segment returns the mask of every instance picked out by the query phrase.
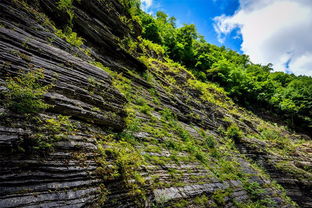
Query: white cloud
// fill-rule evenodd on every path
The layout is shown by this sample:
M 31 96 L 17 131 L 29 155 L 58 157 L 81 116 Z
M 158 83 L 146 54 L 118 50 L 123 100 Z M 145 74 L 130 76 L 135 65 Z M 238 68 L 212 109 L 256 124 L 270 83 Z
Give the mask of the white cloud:
M 228 35 L 234 30 L 238 28 L 243 40 L 241 49 L 244 53 L 249 55 L 252 62 L 264 64 L 271 63 L 274 65 L 274 69 L 278 71 L 286 71 L 286 63 L 288 63 L 289 69 L 296 74 L 303 74 L 312 76 L 312 0 L 240 0 L 240 7 L 233 16 L 220 16 L 215 18 L 215 23 L 214 27 L 218 35 L 218 40 L 222 43 Z
M 312 53 L 306 53 L 308 54 L 304 54 L 298 58 L 294 61 L 290 63 L 290 68 L 296 69 L 297 74 L 304 74 L 312 76 L 311 70 L 312 62 Z M 311 69 L 310 70 L 307 74 L 307 69 Z
M 141 0 L 141 7 L 145 12 L 149 12 L 150 9 L 153 3 L 153 0 Z

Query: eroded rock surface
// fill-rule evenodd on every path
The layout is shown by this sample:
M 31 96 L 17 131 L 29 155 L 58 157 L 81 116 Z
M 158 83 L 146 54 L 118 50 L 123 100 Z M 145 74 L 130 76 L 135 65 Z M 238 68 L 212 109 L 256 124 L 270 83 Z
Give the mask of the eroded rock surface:
M 57 36 L 57 28 L 64 28 L 70 19 L 67 13 L 58 9 L 54 0 L 20 1 L 0 0 L 0 98 L 4 99 L 7 77 L 12 77 L 43 67 L 45 77 L 41 84 L 53 83 L 53 87 L 44 96 L 44 101 L 54 106 L 36 116 L 42 119 L 57 119 L 59 115 L 69 116 L 69 120 L 75 127 L 67 132 L 65 136 L 53 143 L 53 150 L 39 152 L 31 148 L 32 140 L 39 133 L 49 137 L 49 131 L 40 132 L 40 125 L 6 108 L 4 102 L 0 112 L 0 207 L 176 207 L 178 202 L 184 207 L 242 207 L 254 200 L 262 199 L 270 200 L 266 207 L 296 207 L 282 194 L 280 189 L 272 185 L 273 179 L 285 187 L 288 195 L 302 207 L 311 207 L 311 174 L 308 170 L 311 165 L 311 146 L 298 146 L 299 154 L 285 157 L 266 150 L 268 144 L 260 139 L 247 138 L 243 137 L 233 143 L 224 132 L 233 121 L 246 134 L 260 134 L 257 128 L 261 120 L 241 109 L 234 112 L 235 105 L 219 106 L 211 100 L 203 98 L 202 92 L 189 84 L 194 79 L 190 73 L 179 67 L 174 70 L 162 63 L 163 59 L 150 61 L 149 68 L 136 57 L 121 46 L 121 40 L 129 37 L 135 39 L 140 35 L 141 28 L 134 21 L 132 30 L 120 17 L 130 18 L 129 14 L 122 4 L 115 0 L 89 0 L 74 1 L 72 27 L 85 40 L 85 44 L 78 47 Z M 137 141 L 133 144 L 129 142 L 145 159 L 138 169 L 134 178 L 99 173 L 101 149 L 111 149 L 109 135 L 134 131 L 129 126 L 129 116 L 138 127 L 130 138 Z M 245 185 L 257 183 L 261 189 L 256 198 Z M 212 89 L 208 92 L 217 98 L 219 102 L 229 103 L 227 98 Z M 262 164 L 272 178 L 254 167 L 252 160 Z M 289 171 L 281 166 L 282 162 L 290 162 L 295 168 Z M 104 166 L 110 168 L 116 166 L 109 156 Z M 114 83 L 122 76 L 123 81 L 128 80 L 127 86 Z M 205 143 L 208 137 L 214 139 L 214 144 L 207 147 Z M 139 178 L 144 182 L 139 183 L 140 189 L 132 185 Z M 143 77 L 144 72 L 150 76 L 151 81 Z M 246 184 L 242 183 L 239 177 L 246 177 Z M 169 83 L 168 77 L 174 79 L 176 83 Z M 108 66 L 111 72 L 102 70 Z M 287 138 L 293 135 L 286 131 Z M 121 91 L 128 88 L 129 93 Z

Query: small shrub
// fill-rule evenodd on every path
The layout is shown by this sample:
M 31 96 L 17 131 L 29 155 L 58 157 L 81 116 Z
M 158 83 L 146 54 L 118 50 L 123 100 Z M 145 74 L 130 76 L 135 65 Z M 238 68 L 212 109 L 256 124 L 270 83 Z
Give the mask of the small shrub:
M 227 129 L 225 133 L 226 135 L 227 136 L 232 139 L 235 140 L 237 140 L 242 137 L 242 132 L 236 124 L 232 123 Z
M 145 114 L 150 115 L 150 114 L 152 110 L 152 108 L 147 104 L 143 104 L 145 105 L 140 106 L 140 112 L 141 112 Z
M 96 205 L 100 206 L 100 207 L 104 205 L 108 198 L 107 195 L 108 197 L 109 192 L 107 188 L 106 188 L 104 184 L 100 184 L 99 186 L 100 190 L 99 197 L 98 195 L 97 203 Z
M 120 178 L 130 190 L 129 195 L 137 195 L 144 196 L 144 191 L 139 187 L 145 184 L 145 179 L 139 174 L 138 170 L 144 163 L 143 157 L 141 155 L 132 145 L 123 141 L 118 142 L 110 142 L 105 144 L 109 147 L 104 149 L 102 144 L 99 145 L 99 150 L 103 157 L 98 161 L 102 166 L 98 168 L 97 172 L 101 174 L 101 172 L 106 179 L 108 173 L 110 178 Z M 113 161 L 113 167 L 108 165 L 108 159 Z
M 216 144 L 215 141 L 214 137 L 210 135 L 211 136 L 207 136 L 205 141 L 205 145 L 206 144 L 208 148 L 214 148 Z
M 73 6 L 73 4 L 72 6 L 74 0 L 59 0 L 57 3 L 57 8 L 62 11 L 66 12 L 69 16 L 70 18 L 69 23 L 72 24 L 72 21 L 74 17 Z
M 74 124 L 70 121 L 68 116 L 59 115 L 56 117 L 51 117 L 53 118 L 39 120 L 38 126 L 40 126 L 36 129 L 39 131 L 31 136 L 33 145 L 32 148 L 37 151 L 48 150 L 53 150 L 54 143 L 63 139 L 67 138 L 75 129 L 75 128 Z
M 221 157 L 221 153 L 215 148 L 212 148 L 209 153 L 210 153 L 211 157 L 216 158 L 220 158 Z
M 269 196 L 265 194 L 266 190 L 262 188 L 258 182 L 253 182 L 245 181 L 244 184 L 244 188 L 247 192 L 249 196 L 252 201 L 250 204 L 254 205 L 254 207 L 260 207 L 258 208 L 267 207 L 274 207 L 276 206 L 276 202 L 273 201 Z
M 192 137 L 188 131 L 186 130 L 181 126 L 176 123 L 176 126 L 175 126 L 177 134 L 179 135 L 182 140 L 182 141 L 186 142 L 191 140 L 192 138 Z
M 64 33 L 62 30 L 56 30 L 55 34 L 60 38 L 65 40 L 69 43 L 74 46 L 79 47 L 84 44 L 84 39 L 78 36 L 76 32 L 73 32 L 71 28 L 67 27 L 67 28 Z
M 138 42 L 134 41 L 131 37 L 127 37 L 122 40 L 121 39 L 120 46 L 120 47 L 124 49 L 129 53 L 133 55 L 136 55 L 138 50 L 138 46 L 139 46 Z
M 161 111 L 162 118 L 167 121 L 170 121 L 175 120 L 175 116 L 170 109 L 166 108 L 165 109 Z
M 146 99 L 143 98 L 143 97 L 138 97 L 135 101 L 134 100 L 135 104 L 142 106 L 147 103 Z
M 201 162 L 204 163 L 206 162 L 206 160 L 203 152 L 197 151 L 195 154 L 195 158 Z
M 219 189 L 221 190 L 217 190 L 213 193 L 212 198 L 219 206 L 224 206 L 226 201 L 225 202 L 225 198 L 229 196 L 230 194 L 231 196 L 232 191 L 231 189 L 227 189 L 223 190 Z
M 216 84 L 212 83 L 204 83 L 200 81 L 196 80 L 189 79 L 188 82 L 189 85 L 193 88 L 201 93 L 201 94 L 200 98 L 205 101 L 207 101 L 215 104 L 216 105 L 226 108 L 228 107 L 228 104 L 227 103 L 231 104 L 231 103 L 225 92 L 223 88 L 218 87 Z
M 117 75 L 113 76 L 113 86 L 119 90 L 128 100 L 132 100 L 134 98 L 134 94 L 132 92 L 132 84 L 131 80 L 126 78 L 121 73 L 119 74 L 115 74 Z
M 142 47 L 144 52 L 147 53 L 149 53 L 146 50 L 154 51 L 157 55 L 162 56 L 165 54 L 165 51 L 163 47 L 162 46 L 145 39 L 142 39 L 142 42 L 140 46 Z
M 57 2 L 58 8 L 59 9 L 64 10 L 72 8 L 72 6 L 73 0 L 60 0 Z
M 252 200 L 256 200 L 262 197 L 262 196 L 265 192 L 265 190 L 261 188 L 260 184 L 257 182 L 248 182 L 244 184 L 244 188 L 247 192 Z
M 53 85 L 48 85 L 44 86 L 38 81 L 44 78 L 43 68 L 37 70 L 31 71 L 25 74 L 23 74 L 13 78 L 8 78 L 6 81 L 6 87 L 8 88 L 8 92 L 5 93 L 6 99 L 6 104 L 9 109 L 15 112 L 23 114 L 28 114 L 39 113 L 52 106 L 47 104 L 43 101 L 43 95 L 47 93 L 52 86 Z
M 174 140 L 170 139 L 166 140 L 165 139 L 164 143 L 166 147 L 166 148 L 174 150 L 179 150 L 179 146 Z
M 142 76 L 148 83 L 153 84 L 155 82 L 156 82 L 154 77 L 152 73 L 148 71 L 144 72 Z M 149 91 L 151 94 L 151 95 L 156 96 L 158 95 L 156 89 L 154 88 L 150 88 Z
M 179 201 L 174 203 L 172 207 L 179 208 L 183 208 L 187 207 L 190 203 L 190 202 L 184 199 L 180 200 Z
M 243 177 L 244 173 L 241 168 L 238 162 L 233 160 L 231 161 L 230 162 L 229 158 L 219 158 L 218 163 L 220 167 L 219 172 L 219 178 L 222 180 L 238 180 L 242 177 Z
M 195 197 L 194 202 L 195 204 L 201 207 L 206 207 L 208 206 L 209 200 L 207 196 L 205 195 L 201 195 L 203 196 L 199 196 Z
M 263 139 L 270 140 L 276 140 L 282 137 L 279 132 L 273 129 L 265 128 L 261 129 L 260 128 L 260 132 L 262 133 L 260 133 Z

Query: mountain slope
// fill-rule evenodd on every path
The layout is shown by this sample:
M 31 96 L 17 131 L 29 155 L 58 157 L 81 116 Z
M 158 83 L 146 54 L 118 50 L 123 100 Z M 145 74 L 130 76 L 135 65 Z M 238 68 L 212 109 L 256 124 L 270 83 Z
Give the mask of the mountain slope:
M 0 126 L 0 174 L 0 207 L 296 207 L 295 201 L 302 207 L 312 207 L 311 190 L 311 138 L 293 133 L 284 128 L 270 123 L 235 105 L 222 89 L 211 83 L 201 83 L 186 69 L 163 56 L 163 51 L 149 41 L 140 39 L 141 28 L 131 17 L 124 5 L 114 0 L 81 0 L 62 5 L 52 0 L 22 1 L 6 0 L 0 2 L 1 117 Z M 131 50 L 134 43 L 136 50 Z

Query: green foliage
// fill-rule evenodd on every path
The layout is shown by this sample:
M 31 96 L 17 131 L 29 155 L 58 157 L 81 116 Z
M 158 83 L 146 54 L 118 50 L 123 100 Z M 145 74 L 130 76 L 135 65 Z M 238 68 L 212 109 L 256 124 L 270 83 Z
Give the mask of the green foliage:
M 142 164 L 142 158 L 140 154 L 131 146 L 128 143 L 124 142 L 120 142 L 118 143 L 110 143 L 111 147 L 107 149 L 106 148 L 106 153 L 113 158 L 116 159 L 117 170 L 116 175 L 122 177 L 127 180 L 132 178 L 135 174 L 135 172 Z
M 195 197 L 194 202 L 194 204 L 200 207 L 208 207 L 209 205 L 209 198 L 205 195 L 201 195 L 203 196 L 199 196 Z
M 138 171 L 143 164 L 144 164 L 144 160 L 140 153 L 130 144 L 124 141 L 116 142 L 111 141 L 107 142 L 103 142 L 98 145 L 99 152 L 102 156 L 98 161 L 101 166 L 97 169 L 97 173 L 106 179 L 113 179 L 120 178 L 124 182 L 126 187 L 130 190 L 129 194 L 133 196 L 139 195 L 144 197 L 144 190 L 140 188 L 145 183 L 145 179 L 140 175 Z M 113 166 L 108 166 L 108 160 L 113 160 Z
M 179 200 L 179 201 L 174 203 L 171 207 L 174 208 L 181 208 L 188 207 L 188 206 L 190 203 L 191 202 L 184 199 L 181 200 Z
M 224 189 L 226 190 L 218 189 L 220 190 L 216 190 L 211 197 L 217 204 L 219 206 L 224 206 L 226 201 L 225 202 L 225 198 L 231 195 L 233 191 L 230 189 Z
M 37 69 L 24 74 L 19 75 L 13 78 L 8 78 L 6 81 L 6 86 L 8 90 L 5 95 L 6 106 L 11 110 L 17 113 L 27 115 L 26 122 L 31 122 L 34 126 L 34 133 L 28 137 L 29 146 L 25 147 L 32 149 L 30 150 L 42 153 L 48 150 L 53 150 L 55 142 L 65 139 L 75 130 L 74 124 L 70 121 L 68 116 L 59 115 L 55 117 L 50 117 L 48 118 L 37 115 L 52 106 L 44 102 L 43 97 L 53 85 L 50 84 L 45 86 L 39 81 L 44 79 L 44 69 Z
M 241 138 L 242 136 L 242 132 L 236 124 L 232 123 L 227 129 L 225 133 L 226 135 L 227 136 L 232 139 L 235 140 L 237 140 Z
M 182 141 L 186 142 L 190 141 L 192 136 L 190 134 L 186 129 L 179 125 L 176 125 L 175 128 L 176 131 L 178 136 L 182 139 Z
M 130 54 L 135 55 L 136 55 L 138 50 L 139 44 L 130 37 L 125 37 L 127 38 L 124 38 L 121 42 L 120 46 L 130 53 Z
M 59 0 L 57 3 L 59 9 L 64 10 L 71 9 L 72 7 L 73 0 Z
M 121 92 L 128 100 L 132 100 L 135 95 L 132 92 L 132 84 L 131 80 L 124 77 L 122 73 L 117 74 L 119 73 L 112 71 L 109 67 L 105 67 L 102 63 L 98 62 L 89 62 L 95 66 L 100 68 L 111 75 L 113 78 L 113 86 Z
M 134 101 L 135 105 L 136 104 L 135 108 L 139 110 L 140 112 L 145 114 L 150 115 L 150 114 L 153 109 L 154 108 L 150 107 L 147 101 L 147 100 L 142 97 L 137 97 Z
M 212 83 L 205 83 L 197 80 L 193 80 L 189 79 L 188 82 L 189 85 L 200 92 L 201 94 L 201 99 L 205 101 L 207 101 L 226 108 L 227 107 L 225 103 L 231 103 L 227 98 L 226 93 L 223 89 Z
M 136 13 L 140 13 L 140 9 L 141 1 L 139 0 L 119 0 L 119 1 L 124 7 L 125 8 L 126 8 L 133 18 L 138 14 Z
M 50 107 L 50 105 L 45 103 L 43 99 L 43 95 L 47 93 L 52 86 L 53 85 L 47 85 L 45 86 L 39 81 L 44 78 L 44 69 L 37 69 L 24 74 L 19 75 L 13 78 L 8 78 L 5 85 L 9 89 L 5 94 L 6 106 L 11 110 L 18 113 L 26 114 L 30 114 L 39 113 Z
M 31 138 L 32 147 L 35 151 L 52 150 L 53 150 L 54 143 L 63 139 L 67 139 L 68 135 L 72 134 L 75 129 L 75 125 L 70 121 L 68 116 L 58 115 L 58 116 L 45 119 L 39 119 L 38 122 L 38 126 L 37 130 L 38 132 L 32 135 Z
M 131 80 L 128 79 L 123 76 L 122 77 L 122 73 L 119 74 L 115 73 L 113 75 L 114 77 L 113 82 L 113 86 L 117 88 L 128 100 L 130 100 L 132 99 L 134 95 L 132 93 L 132 84 Z
M 229 158 L 219 156 L 218 160 L 218 164 L 219 166 L 215 171 L 215 173 L 222 181 L 227 180 L 239 180 L 245 176 L 243 175 L 245 175 L 240 166 L 238 162 L 233 160 L 234 161 L 229 161 L 228 162 Z
M 109 193 L 107 189 L 104 184 L 100 184 L 99 186 L 100 190 L 100 193 L 98 197 L 96 205 L 101 206 L 103 206 L 107 200 L 108 198 L 107 196 Z
M 140 40 L 142 41 L 141 46 L 142 47 L 144 52 L 147 53 L 149 52 L 148 51 L 150 51 L 154 51 L 157 55 L 162 56 L 165 54 L 165 51 L 163 47 L 157 44 L 145 39 Z M 146 48 L 147 49 L 149 50 L 147 51 Z
M 169 108 L 166 108 L 162 110 L 161 113 L 163 119 L 167 121 L 172 121 L 176 118 L 175 116 Z
M 216 144 L 216 142 L 214 138 L 212 137 L 214 136 L 207 136 L 205 142 L 208 148 L 214 148 Z
M 74 46 L 79 47 L 84 44 L 84 39 L 80 37 L 78 37 L 76 32 L 73 32 L 71 28 L 67 27 L 67 28 L 64 33 L 62 30 L 56 30 L 56 32 L 55 34 L 59 37 L 65 40 L 69 43 Z
M 97 62 L 93 61 L 89 63 L 92 64 L 95 66 L 100 68 L 104 71 L 108 73 L 113 76 L 113 75 L 117 75 L 113 73 L 115 72 L 113 72 L 108 68 L 110 67 L 105 67 L 101 62 Z
M 159 34 L 159 30 L 156 24 L 152 22 L 152 23 L 149 24 L 145 27 L 144 28 L 142 36 L 147 39 L 153 41 L 155 43 L 161 44 L 162 42 L 162 40 Z
M 72 25 L 72 21 L 74 17 L 73 4 L 73 2 L 76 0 L 59 0 L 57 3 L 57 8 L 62 11 L 66 12 L 69 16 L 69 24 Z M 79 0 L 78 0 L 76 1 L 81 1 Z
M 260 133 L 261 137 L 267 140 L 276 140 L 281 138 L 281 136 L 279 132 L 273 129 L 267 128 L 260 128 L 259 131 L 260 129 Z
M 297 76 L 280 72 L 272 72 L 272 64 L 262 65 L 251 63 L 247 55 L 242 55 L 234 51 L 207 43 L 201 35 L 199 35 L 194 25 L 185 25 L 176 29 L 175 19 L 162 12 L 157 12 L 156 16 L 152 16 L 143 12 L 139 12 L 138 17 L 143 28 L 143 38 L 158 44 L 164 49 L 166 55 L 173 60 L 188 67 L 199 80 L 208 83 L 211 81 L 219 83 L 232 98 L 238 103 L 251 108 L 263 108 L 284 116 L 287 120 L 290 126 L 300 126 L 308 131 L 312 124 L 312 87 L 312 78 L 305 76 Z M 225 108 L 223 99 L 218 101 L 211 93 L 207 93 L 203 96 L 207 101 L 217 103 Z
M 267 195 L 265 189 L 257 182 L 251 182 L 246 180 L 242 182 L 245 190 L 248 194 L 251 201 L 251 202 L 244 204 L 237 203 L 237 206 L 242 208 L 255 207 L 263 208 L 268 207 L 275 207 L 276 203 Z
M 177 43 L 176 45 L 172 50 L 173 57 L 172 55 L 173 60 L 180 62 L 186 65 L 187 66 L 191 66 L 193 65 L 194 57 L 194 47 L 193 42 L 197 39 L 198 35 L 196 30 L 195 25 L 191 24 L 192 25 L 185 25 L 177 30 Z
M 271 102 L 276 105 L 279 105 L 280 109 L 292 113 L 298 113 L 302 114 L 311 115 L 312 103 L 312 79 L 308 77 L 303 76 L 292 80 L 286 86 L 286 88 L 282 88 L 278 89 L 272 98 L 271 97 Z
M 163 41 L 160 34 L 160 29 L 156 23 L 152 16 L 145 13 L 141 13 L 140 15 L 140 19 L 142 23 L 143 28 L 142 35 L 143 38 L 151 41 L 157 44 L 162 44 Z
M 256 200 L 262 197 L 265 192 L 265 191 L 260 185 L 258 182 L 249 182 L 251 183 L 246 183 L 244 184 L 244 188 L 247 192 L 251 198 L 252 200 Z

